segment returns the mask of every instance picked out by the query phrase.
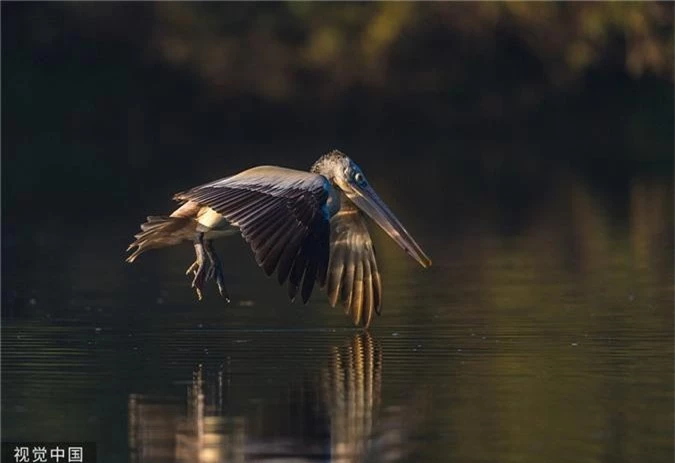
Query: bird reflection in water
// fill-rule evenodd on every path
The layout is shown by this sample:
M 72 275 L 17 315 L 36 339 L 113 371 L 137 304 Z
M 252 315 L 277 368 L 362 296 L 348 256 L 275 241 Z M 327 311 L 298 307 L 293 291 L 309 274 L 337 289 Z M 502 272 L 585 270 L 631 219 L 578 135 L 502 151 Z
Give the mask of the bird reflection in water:
M 268 460 L 281 461 L 328 461 L 341 462 L 360 461 L 376 451 L 378 461 L 401 458 L 401 429 L 412 420 L 403 420 L 404 410 L 399 407 L 384 410 L 379 424 L 382 383 L 382 351 L 377 341 L 367 332 L 354 335 L 347 343 L 330 347 L 328 361 L 317 369 L 307 370 L 290 378 L 286 385 L 274 384 L 274 388 L 281 396 L 282 400 L 261 401 L 251 409 L 232 413 L 231 409 L 241 405 L 241 400 L 236 400 L 227 392 L 232 379 L 222 367 L 214 375 L 201 365 L 195 369 L 187 394 L 187 413 L 177 400 L 171 401 L 140 395 L 130 395 L 129 403 L 131 460 L 138 463 L 167 461 L 188 462 L 235 462 Z

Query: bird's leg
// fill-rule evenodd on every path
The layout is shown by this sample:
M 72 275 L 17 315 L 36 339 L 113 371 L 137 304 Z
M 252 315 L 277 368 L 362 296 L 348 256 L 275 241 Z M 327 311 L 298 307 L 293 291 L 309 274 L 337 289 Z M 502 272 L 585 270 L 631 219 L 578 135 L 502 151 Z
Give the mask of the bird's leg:
M 210 262 L 210 266 L 207 274 L 206 279 L 214 278 L 218 287 L 221 296 L 229 303 L 230 301 L 229 295 L 225 286 L 223 273 L 221 264 L 217 254 L 216 253 L 211 240 L 206 240 L 204 244 L 205 253 Z
M 192 282 L 192 286 L 196 291 L 198 299 L 201 300 L 203 287 L 206 280 L 207 272 L 204 266 L 206 253 L 204 248 L 203 237 L 203 233 L 197 234 L 194 245 L 196 256 L 196 260 L 188 269 L 188 273 L 194 270 L 194 277 Z

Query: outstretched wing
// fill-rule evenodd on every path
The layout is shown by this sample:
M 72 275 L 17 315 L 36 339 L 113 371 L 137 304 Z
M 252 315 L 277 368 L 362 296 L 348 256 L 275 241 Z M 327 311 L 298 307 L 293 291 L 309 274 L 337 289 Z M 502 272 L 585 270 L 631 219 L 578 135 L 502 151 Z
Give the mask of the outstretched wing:
M 289 280 L 288 292 L 290 298 L 294 299 L 302 282 L 301 296 L 305 303 L 309 298 L 316 280 L 322 287 L 325 283 L 329 254 L 330 225 L 326 202 L 332 187 L 326 178 L 320 175 L 272 166 L 261 166 L 244 171 L 234 176 L 206 184 L 175 195 L 174 199 L 181 201 L 191 201 L 210 208 L 222 215 L 233 225 L 239 228 L 245 240 L 250 244 L 258 264 L 268 276 L 277 270 L 279 284 Z
M 330 257 L 327 281 L 327 292 L 330 304 L 334 307 L 339 299 L 342 303 L 346 313 L 351 316 L 355 325 L 362 324 L 367 327 L 372 319 L 373 309 L 379 314 L 381 306 L 381 280 L 376 261 L 374 248 L 363 215 L 350 200 L 343 195 L 340 210 L 331 218 Z

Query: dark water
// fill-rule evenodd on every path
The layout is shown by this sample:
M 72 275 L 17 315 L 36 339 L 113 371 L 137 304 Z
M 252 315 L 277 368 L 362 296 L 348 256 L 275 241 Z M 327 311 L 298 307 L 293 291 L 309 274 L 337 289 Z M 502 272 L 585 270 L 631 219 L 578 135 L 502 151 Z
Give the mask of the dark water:
M 284 291 L 255 267 L 249 251 L 238 238 L 219 243 L 234 303 L 225 308 L 212 287 L 201 304 L 196 302 L 183 271 L 191 261 L 190 246 L 149 254 L 132 266 L 122 263 L 124 249 L 143 215 L 99 218 L 85 226 L 61 222 L 27 234 L 10 228 L 3 238 L 2 431 L 5 440 L 96 440 L 102 462 L 295 461 L 668 462 L 673 455 L 673 190 L 670 181 L 637 177 L 610 194 L 576 177 L 562 177 L 535 200 L 493 198 L 480 201 L 434 196 L 421 207 L 395 193 L 396 182 L 412 182 L 409 177 L 370 179 L 435 261 L 429 271 L 419 268 L 378 231 L 375 235 L 384 281 L 384 309 L 368 333 L 353 329 L 340 310 L 330 308 L 320 293 L 307 305 L 287 303 Z

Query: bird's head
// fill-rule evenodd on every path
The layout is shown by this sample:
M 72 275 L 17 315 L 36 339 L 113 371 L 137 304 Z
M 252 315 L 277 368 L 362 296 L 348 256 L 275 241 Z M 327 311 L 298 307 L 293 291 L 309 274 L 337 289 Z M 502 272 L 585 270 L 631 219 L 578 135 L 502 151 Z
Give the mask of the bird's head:
M 342 152 L 334 150 L 316 160 L 310 171 L 325 177 L 344 193 L 356 206 L 373 220 L 412 257 L 424 267 L 431 266 L 431 261 L 421 248 L 380 198 L 368 182 L 360 167 Z
M 315 162 L 311 168 L 311 172 L 316 173 L 325 177 L 344 192 L 348 192 L 351 183 L 366 181 L 359 167 L 347 156 L 343 153 L 337 150 L 333 150 L 324 155 Z

